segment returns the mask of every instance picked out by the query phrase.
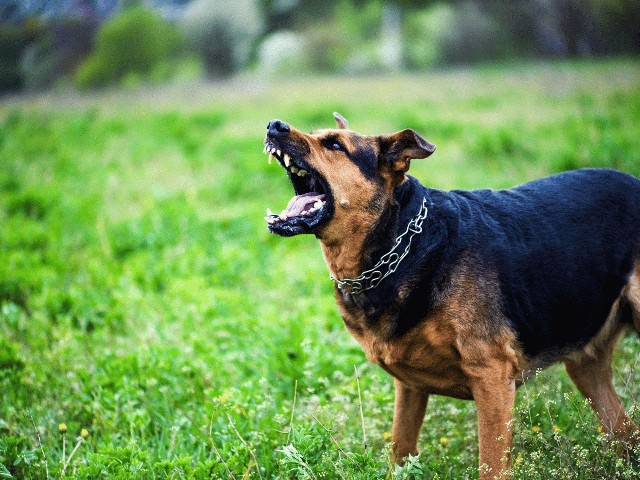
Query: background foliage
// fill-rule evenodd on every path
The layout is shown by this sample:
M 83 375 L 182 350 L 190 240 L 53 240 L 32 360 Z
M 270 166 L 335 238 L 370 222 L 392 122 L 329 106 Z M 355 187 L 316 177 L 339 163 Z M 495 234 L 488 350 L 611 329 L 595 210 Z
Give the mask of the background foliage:
M 358 132 L 373 134 L 413 127 L 439 147 L 434 157 L 412 164 L 413 175 L 436 188 L 499 188 L 570 168 L 606 166 L 640 175 L 640 64 L 636 61 L 540 63 L 452 70 L 408 76 L 288 79 L 286 83 L 261 81 L 191 88 L 139 89 L 93 96 L 54 96 L 3 103 L 0 111 L 0 478 L 40 479 L 49 477 L 131 479 L 168 478 L 475 478 L 477 452 L 474 404 L 440 397 L 431 399 L 420 443 L 423 452 L 402 470 L 390 465 L 389 447 L 393 397 L 391 378 L 370 363 L 342 326 L 317 242 L 313 237 L 280 238 L 268 234 L 262 219 L 266 208 L 284 207 L 293 192 L 281 170 L 261 155 L 265 124 L 272 118 L 283 118 L 305 131 L 332 125 L 331 111 L 340 110 Z M 621 460 L 598 427 L 589 408 L 557 366 L 538 375 L 518 391 L 513 478 L 638 479 L 637 465 Z M 638 338 L 625 338 L 615 358 L 614 380 L 632 417 L 639 421 Z
M 115 0 L 108 2 L 85 0 L 30 1 L 4 0 L 0 4 L 0 71 L 0 91 L 34 90 L 72 84 L 83 87 L 139 83 L 189 80 L 200 75 L 212 78 L 223 78 L 249 70 L 265 75 L 288 75 L 315 72 L 335 72 L 347 74 L 380 73 L 404 70 L 421 71 L 449 65 L 497 62 L 519 58 L 585 58 L 616 55 L 637 56 L 640 51 L 640 3 L 634 0 L 521 0 L 513 2 L 494 0 L 326 0 L 240 0 L 232 2 L 217 0 Z M 126 27 L 135 23 L 140 29 Z
M 98 32 L 94 51 L 81 66 L 76 75 L 76 84 L 83 88 L 101 86 L 121 80 L 128 76 L 143 75 L 141 76 L 162 75 L 161 69 L 167 65 L 177 51 L 180 44 L 180 37 L 177 28 L 168 24 L 161 18 L 151 11 L 141 7 L 137 7 L 126 11 L 105 24 Z

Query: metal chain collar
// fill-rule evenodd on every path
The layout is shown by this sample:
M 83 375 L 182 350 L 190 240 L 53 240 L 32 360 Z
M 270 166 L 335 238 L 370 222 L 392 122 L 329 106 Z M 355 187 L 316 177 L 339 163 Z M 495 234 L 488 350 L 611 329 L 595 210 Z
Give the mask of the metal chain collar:
M 390 251 L 383 255 L 378 263 L 372 268 L 353 279 L 346 278 L 341 280 L 336 279 L 332 274 L 329 278 L 335 282 L 339 290 L 345 291 L 345 287 L 349 288 L 348 293 L 357 294 L 375 288 L 384 279 L 396 271 L 401 261 L 406 257 L 409 252 L 412 240 L 415 235 L 422 232 L 422 224 L 428 215 L 427 201 L 424 197 L 419 213 L 409 222 L 405 231 L 396 238 L 395 244 Z M 408 241 L 404 250 L 400 255 L 396 250 L 405 236 L 409 234 Z M 386 270 L 383 274 L 383 266 L 386 266 Z

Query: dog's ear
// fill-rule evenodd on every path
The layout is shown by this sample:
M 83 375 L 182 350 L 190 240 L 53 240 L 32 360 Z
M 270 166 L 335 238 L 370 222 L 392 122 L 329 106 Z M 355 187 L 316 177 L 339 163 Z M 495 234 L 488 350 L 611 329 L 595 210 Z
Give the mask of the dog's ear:
M 348 122 L 344 117 L 337 112 L 334 112 L 333 115 L 339 129 L 343 129 L 347 130 L 349 129 Z
M 428 157 L 434 152 L 436 147 L 422 137 L 412 129 L 406 129 L 396 133 L 379 137 L 380 153 L 380 158 L 384 164 L 390 165 L 393 171 L 399 173 L 404 174 L 409 168 L 411 159 L 420 159 Z

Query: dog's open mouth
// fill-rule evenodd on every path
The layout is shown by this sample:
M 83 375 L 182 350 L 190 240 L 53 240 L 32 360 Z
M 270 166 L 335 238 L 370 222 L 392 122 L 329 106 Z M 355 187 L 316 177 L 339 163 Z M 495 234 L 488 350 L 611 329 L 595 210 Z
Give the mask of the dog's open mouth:
M 264 145 L 264 153 L 268 154 L 270 164 L 274 157 L 286 170 L 296 194 L 289 202 L 286 208 L 277 215 L 268 209 L 265 219 L 271 232 L 284 236 L 291 236 L 306 233 L 313 233 L 321 225 L 330 219 L 333 211 L 333 204 L 329 186 L 325 179 L 306 162 L 296 154 L 287 152 L 278 144 L 277 140 L 267 136 Z

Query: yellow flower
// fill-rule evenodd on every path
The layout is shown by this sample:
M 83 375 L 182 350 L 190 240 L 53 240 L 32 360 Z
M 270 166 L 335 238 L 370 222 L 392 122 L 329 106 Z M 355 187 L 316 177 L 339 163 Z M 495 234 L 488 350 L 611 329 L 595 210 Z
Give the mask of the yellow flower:
M 523 459 L 523 457 L 521 453 L 519 453 L 514 461 L 515 465 L 518 465 L 522 463 Z
M 558 433 L 562 431 L 560 427 L 554 424 L 552 427 L 552 430 L 556 433 Z
M 439 443 L 444 445 L 448 443 L 449 443 L 449 439 L 445 437 L 440 437 L 439 442 Z
M 80 436 L 83 438 L 87 438 L 89 435 L 89 433 L 87 429 L 83 428 L 82 430 L 81 428 Z
M 67 432 L 67 425 L 64 423 L 60 423 L 59 426 L 59 432 L 63 434 Z
M 541 431 L 541 428 L 540 427 L 536 425 L 537 426 L 533 426 L 532 429 L 533 432 L 537 433 Z
M 384 431 L 382 435 L 384 440 L 389 440 L 393 437 L 392 436 L 391 432 L 386 431 L 385 433 Z

